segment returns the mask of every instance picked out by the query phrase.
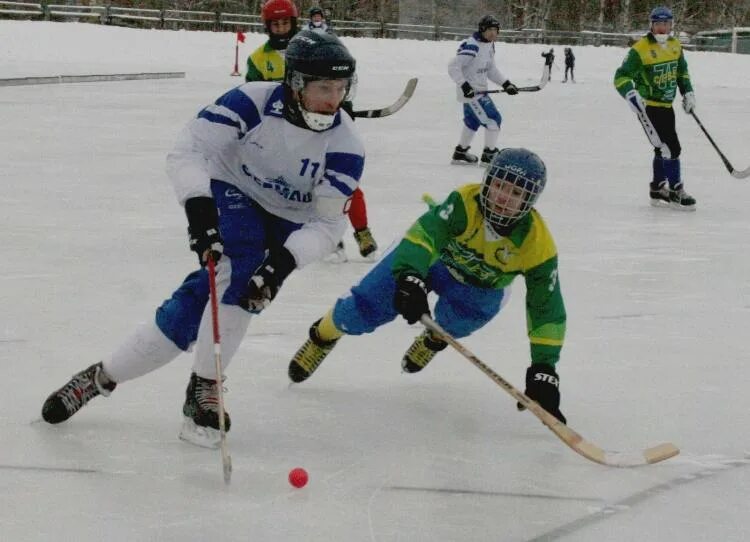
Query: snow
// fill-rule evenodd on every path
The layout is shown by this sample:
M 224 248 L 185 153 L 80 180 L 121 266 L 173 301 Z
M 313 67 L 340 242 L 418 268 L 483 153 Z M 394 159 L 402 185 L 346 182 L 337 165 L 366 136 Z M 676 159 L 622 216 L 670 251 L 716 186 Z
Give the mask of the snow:
M 750 524 L 747 508 L 750 456 L 747 346 L 743 338 L 750 316 L 747 200 L 750 187 L 729 175 L 693 120 L 677 109 L 686 187 L 699 201 L 695 214 L 650 208 L 646 200 L 652 152 L 633 114 L 613 89 L 612 76 L 626 49 L 575 47 L 577 84 L 561 84 L 561 46 L 552 82 L 541 92 L 495 98 L 504 116 L 501 145 L 530 147 L 547 162 L 551 178 L 538 206 L 553 231 L 560 253 L 560 278 L 569 315 L 567 340 L 559 366 L 564 412 L 573 428 L 602 448 L 628 452 L 671 440 L 682 454 L 661 464 L 635 469 L 608 469 L 576 456 L 528 413 L 516 413 L 513 399 L 456 353 L 446 349 L 422 374 L 401 374 L 400 358 L 420 328 L 398 320 L 367 336 L 344 338 L 311 380 L 290 388 L 285 368 L 310 325 L 372 265 L 359 261 L 350 232 L 345 239 L 352 262 L 341 265 L 318 263 L 292 275 L 273 305 L 254 322 L 228 373 L 226 401 L 234 423 L 228 439 L 235 469 L 230 487 L 223 484 L 219 452 L 189 446 L 176 438 L 191 360 L 188 355 L 93 402 L 64 425 L 50 426 L 38 421 L 42 401 L 72 374 L 108 354 L 138 322 L 145 321 L 196 264 L 186 245 L 185 220 L 166 177 L 163 161 L 178 131 L 197 111 L 240 80 L 229 76 L 234 60 L 234 34 L 140 30 L 70 23 L 0 21 L 0 77 L 186 70 L 186 79 L 0 87 L 0 243 L 6 254 L 0 274 L 0 355 L 5 377 L 0 423 L 0 539 L 17 541 L 248 540 L 399 541 L 518 541 L 747 540 Z M 455 186 L 480 179 L 481 169 L 448 165 L 460 128 L 460 110 L 445 69 L 456 43 L 344 39 L 359 61 L 358 109 L 391 104 L 409 77 L 420 77 L 414 98 L 392 118 L 357 121 L 368 152 L 364 183 L 372 232 L 384 249 L 424 210 L 423 192 L 442 198 Z M 700 117 L 736 168 L 748 167 L 750 56 L 688 52 Z M 521 389 L 528 356 L 521 282 L 503 313 L 463 344 Z M 518 85 L 533 84 L 541 74 L 543 46 L 498 44 L 498 64 Z M 290 487 L 286 473 L 299 465 L 311 474 L 304 489 Z M 264 37 L 250 33 L 240 48 L 241 62 Z

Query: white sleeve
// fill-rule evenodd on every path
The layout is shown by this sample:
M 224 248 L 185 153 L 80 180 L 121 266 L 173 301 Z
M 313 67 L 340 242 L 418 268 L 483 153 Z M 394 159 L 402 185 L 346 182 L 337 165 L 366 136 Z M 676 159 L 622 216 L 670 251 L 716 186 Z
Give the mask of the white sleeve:
M 475 57 L 467 54 L 458 54 L 449 62 L 448 71 L 449 75 L 454 82 L 459 86 L 468 80 L 463 69 L 473 61 Z
M 289 236 L 284 245 L 291 252 L 300 268 L 314 261 L 321 259 L 332 252 L 345 231 L 348 220 L 347 213 L 351 195 L 358 187 L 364 168 L 364 148 L 361 140 L 354 129 L 353 121 L 347 117 L 337 130 L 327 150 L 325 167 L 322 177 L 313 191 L 315 206 L 315 213 L 311 220 Z
M 167 172 L 175 190 L 178 200 L 182 205 L 189 198 L 200 196 L 211 196 L 210 183 L 209 161 L 227 152 L 238 144 L 242 137 L 260 123 L 260 116 L 256 105 L 244 91 L 241 86 L 227 92 L 216 101 L 200 111 L 197 117 L 190 121 L 180 134 L 174 147 L 167 157 Z
M 222 137 L 225 130 L 210 126 L 202 128 L 198 126 L 199 120 L 194 118 L 181 132 L 172 150 L 167 156 L 167 173 L 173 185 L 178 200 L 183 206 L 187 199 L 200 196 L 206 196 L 211 197 L 209 166 L 208 162 L 211 154 L 220 152 L 223 145 L 232 144 L 236 139 L 236 135 L 232 138 Z M 216 132 L 215 137 L 210 137 L 210 132 Z
M 332 252 L 343 235 L 347 226 L 348 218 L 344 213 L 335 218 L 317 218 L 307 223 L 301 228 L 290 235 L 285 242 L 284 245 L 294 257 L 297 268 L 301 268 L 324 257 Z
M 488 78 L 493 82 L 498 85 L 502 85 L 504 83 L 509 80 L 497 67 L 493 61 L 490 65 L 488 72 Z

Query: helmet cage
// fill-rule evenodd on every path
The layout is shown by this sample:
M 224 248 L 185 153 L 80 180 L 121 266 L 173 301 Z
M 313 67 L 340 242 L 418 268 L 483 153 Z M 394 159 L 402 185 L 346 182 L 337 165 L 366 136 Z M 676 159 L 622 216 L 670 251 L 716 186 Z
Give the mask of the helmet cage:
M 493 229 L 500 230 L 506 229 L 520 220 L 528 214 L 538 199 L 544 187 L 546 180 L 544 176 L 538 177 L 512 170 L 513 166 L 504 160 L 493 160 L 487 168 L 480 196 L 480 203 L 482 212 L 485 219 Z M 498 194 L 502 195 L 498 199 Z

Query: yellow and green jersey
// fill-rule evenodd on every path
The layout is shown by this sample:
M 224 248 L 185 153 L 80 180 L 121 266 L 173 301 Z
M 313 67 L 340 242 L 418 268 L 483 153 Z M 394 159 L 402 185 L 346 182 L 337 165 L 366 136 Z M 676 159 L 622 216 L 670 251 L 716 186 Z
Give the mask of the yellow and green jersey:
M 682 94 L 693 90 L 691 83 L 686 60 L 679 40 L 673 37 L 669 37 L 664 45 L 658 43 L 650 32 L 635 43 L 631 48 L 622 64 L 615 73 L 614 80 L 615 88 L 624 97 L 628 91 L 635 88 L 642 97 L 647 105 L 666 107 L 670 107 L 676 96 L 676 92 L 678 88 Z
M 268 41 L 250 54 L 247 61 L 247 72 L 245 78 L 246 82 L 259 81 L 280 81 L 284 79 L 285 63 L 285 59 L 282 52 L 272 48 Z
M 552 236 L 538 212 L 533 209 L 518 223 L 507 237 L 499 236 L 487 226 L 480 207 L 479 200 L 482 185 L 474 183 L 463 186 L 452 192 L 442 204 L 432 207 L 414 223 L 396 249 L 392 271 L 396 277 L 406 273 L 427 277 L 429 269 L 439 259 L 458 281 L 482 288 L 503 289 L 519 275 L 523 275 L 526 286 L 526 302 L 527 330 L 531 345 L 532 362 L 554 365 L 559 359 L 566 328 L 566 313 L 558 279 L 557 252 Z

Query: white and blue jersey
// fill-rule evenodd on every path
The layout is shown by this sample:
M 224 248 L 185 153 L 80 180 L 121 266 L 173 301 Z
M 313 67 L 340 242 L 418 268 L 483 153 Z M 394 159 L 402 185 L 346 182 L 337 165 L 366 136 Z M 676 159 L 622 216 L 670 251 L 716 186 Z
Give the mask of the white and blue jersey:
M 219 213 L 219 227 L 225 252 L 217 267 L 217 290 L 221 299 L 222 323 L 228 327 L 222 331 L 222 341 L 237 345 L 248 323 L 238 312 L 250 278 L 269 253 L 284 247 L 291 253 L 298 269 L 332 252 L 345 229 L 347 203 L 358 184 L 364 167 L 364 148 L 349 116 L 338 113 L 330 129 L 317 132 L 293 125 L 283 117 L 284 88 L 280 83 L 250 82 L 233 89 L 205 108 L 186 127 L 168 158 L 168 172 L 181 204 L 191 197 L 212 196 Z M 196 340 L 209 295 L 207 271 L 203 268 L 187 276 L 180 287 L 156 311 L 155 323 L 166 337 L 182 350 L 188 350 Z
M 300 233 L 292 236 L 285 244 L 301 267 L 330 253 L 346 227 L 345 205 L 358 185 L 364 166 L 364 148 L 350 118 L 339 113 L 332 127 L 321 133 L 297 127 L 283 118 L 283 86 L 278 83 L 263 83 L 253 82 L 242 85 L 228 92 L 201 111 L 184 129 L 175 147 L 168 157 L 168 171 L 180 203 L 197 196 L 212 196 L 211 181 L 215 180 L 232 185 L 272 215 L 302 225 Z
M 495 63 L 495 47 L 493 42 L 487 42 L 480 40 L 478 32 L 462 41 L 459 45 L 456 55 L 449 64 L 448 72 L 452 80 L 456 83 L 459 101 L 465 102 L 469 101 L 464 98 L 460 88 L 464 82 L 468 82 L 476 92 L 488 91 L 488 79 L 499 86 L 509 80 L 497 67 Z

